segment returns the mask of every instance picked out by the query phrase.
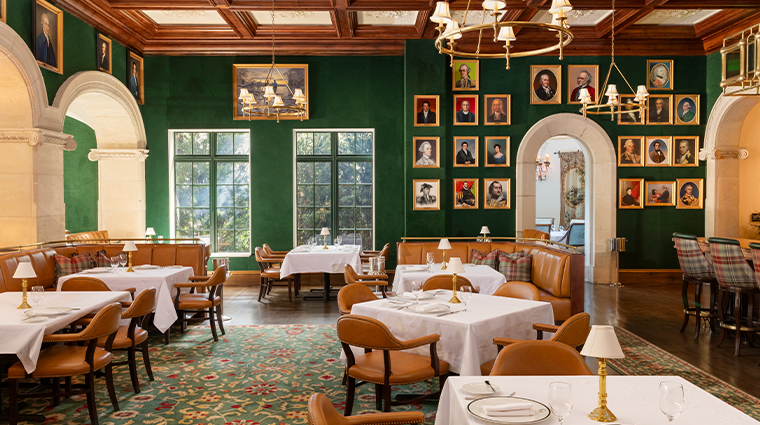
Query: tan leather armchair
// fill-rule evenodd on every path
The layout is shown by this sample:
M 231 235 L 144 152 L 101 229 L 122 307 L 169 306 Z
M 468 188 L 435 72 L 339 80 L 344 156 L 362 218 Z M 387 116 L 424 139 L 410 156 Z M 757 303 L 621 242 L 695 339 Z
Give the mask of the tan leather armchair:
M 540 292 L 534 285 L 524 282 L 516 282 L 504 283 L 494 292 L 493 296 L 500 296 L 504 297 L 522 299 L 536 301 L 540 301 Z
M 314 393 L 310 398 L 308 404 L 308 420 L 309 425 L 389 425 L 412 424 L 420 424 L 425 421 L 424 414 L 418 411 L 404 412 L 395 412 L 359 415 L 360 416 L 345 417 L 337 412 L 332 403 L 327 396 L 321 393 Z
M 538 230 L 532 229 L 524 229 L 522 237 L 528 239 L 535 239 L 550 240 L 550 234 L 546 232 Z
M 211 328 L 214 341 L 218 343 L 218 338 L 215 320 L 217 321 L 222 334 L 225 335 L 221 312 L 221 297 L 223 285 L 226 280 L 227 272 L 227 266 L 219 266 L 210 277 L 206 276 L 196 276 L 189 278 L 190 282 L 173 284 L 177 291 L 174 302 L 175 307 L 178 311 L 178 320 L 180 323 L 182 332 L 186 332 L 186 323 L 190 320 L 186 316 L 186 312 L 191 311 L 203 311 L 207 313 Z M 164 334 L 166 344 L 168 345 L 171 327 Z M 208 291 L 208 294 L 196 293 L 196 289 L 204 289 Z M 182 293 L 183 288 L 189 288 L 191 293 Z
M 584 358 L 571 346 L 555 341 L 520 341 L 509 345 L 501 350 L 489 375 L 494 376 L 508 375 L 525 376 L 537 375 L 546 376 L 589 375 L 593 374 L 586 364 Z
M 387 259 L 389 252 L 390 244 L 386 243 L 381 250 L 377 251 L 363 251 L 360 255 L 361 259 L 363 260 L 367 260 L 371 257 L 375 257 L 380 256 L 387 260 Z
M 398 340 L 383 323 L 373 318 L 349 314 L 339 318 L 337 324 L 337 334 L 347 358 L 346 368 L 348 377 L 345 409 L 346 415 L 351 416 L 357 379 L 366 383 L 375 384 L 377 410 L 390 411 L 391 405 L 408 404 L 417 403 L 432 396 L 439 394 L 449 373 L 449 364 L 437 357 L 436 344 L 440 339 L 438 333 L 406 341 Z M 439 376 L 439 391 L 431 394 L 427 394 L 405 402 L 391 402 L 391 387 L 425 381 Z M 430 357 L 404 352 L 408 349 L 430 345 Z M 355 358 L 351 346 L 364 348 L 366 353 Z
M 350 264 L 346 264 L 344 268 L 344 279 L 347 284 L 361 284 L 367 286 L 373 285 L 379 287 L 383 298 L 387 298 L 386 291 L 389 283 L 387 274 L 375 275 L 358 274 Z
M 361 284 L 349 284 L 342 287 L 338 293 L 337 300 L 339 309 L 342 315 L 350 314 L 352 306 L 359 303 L 377 300 L 378 298 L 368 287 Z
M 90 291 L 94 292 L 101 291 L 112 291 L 103 280 L 91 277 L 79 276 L 77 277 L 73 277 L 61 283 L 60 291 Z M 87 326 L 91 321 L 95 314 L 87 314 L 71 324 L 71 330 L 74 331 L 80 326 Z M 131 293 L 130 294 L 133 300 L 137 288 L 128 288 L 124 290 Z M 122 302 L 122 307 L 129 307 L 130 302 Z
M 296 296 L 299 296 L 300 283 L 295 277 L 291 275 L 284 278 L 280 278 L 280 270 L 279 266 L 275 266 L 275 263 L 284 261 L 282 258 L 273 257 L 269 257 L 264 253 L 264 249 L 256 246 L 254 250 L 256 260 L 259 266 L 260 272 L 260 287 L 258 301 L 261 302 L 261 299 L 271 292 L 273 286 L 288 286 L 288 300 L 292 303 L 293 290 Z
M 113 385 L 111 344 L 120 326 L 121 314 L 121 304 L 113 303 L 101 309 L 86 328 L 78 333 L 44 335 L 43 343 L 67 343 L 86 342 L 86 345 L 54 345 L 41 351 L 38 358 L 36 368 L 31 374 L 27 374 L 21 361 L 14 364 L 8 369 L 9 403 L 9 424 L 17 425 L 20 401 L 32 398 L 53 398 L 53 405 L 59 404 L 61 396 L 68 396 L 86 393 L 87 405 L 92 425 L 98 425 L 98 418 L 94 382 L 95 371 L 105 368 L 106 381 L 110 399 L 115 411 L 120 410 Z M 53 392 L 45 393 L 20 393 L 19 388 L 19 380 L 27 378 L 52 379 Z M 84 389 L 71 389 L 71 377 L 85 375 Z M 66 380 L 65 392 L 59 391 L 59 382 L 62 377 Z M 104 349 L 96 346 L 99 338 L 107 338 Z
M 423 291 L 436 290 L 453 290 L 453 275 L 435 275 L 427 279 L 423 284 Z M 463 286 L 470 286 L 475 294 L 479 292 L 479 287 L 475 287 L 468 279 L 462 276 L 457 276 L 457 291 L 460 291 Z

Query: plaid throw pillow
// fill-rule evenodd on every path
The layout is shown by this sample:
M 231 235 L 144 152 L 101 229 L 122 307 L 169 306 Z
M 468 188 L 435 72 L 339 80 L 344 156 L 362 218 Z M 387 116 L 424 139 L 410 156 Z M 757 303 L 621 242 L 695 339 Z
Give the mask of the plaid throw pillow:
M 508 282 L 513 281 L 531 282 L 532 255 L 527 255 L 522 251 L 511 254 L 500 252 L 498 258 L 499 260 L 498 271 L 503 274 Z
M 81 272 L 81 271 L 92 268 L 90 256 L 86 254 L 75 255 L 71 258 L 64 256 L 55 254 L 54 258 L 56 262 L 56 280 L 60 277 Z
M 498 249 L 493 251 L 486 255 L 480 252 L 475 249 L 472 249 L 472 259 L 471 263 L 479 265 L 487 265 L 497 271 L 497 259 L 500 251 Z
M 90 255 L 92 267 L 107 267 L 107 268 L 111 266 L 110 260 L 106 254 L 106 250 L 102 250 L 97 252 Z

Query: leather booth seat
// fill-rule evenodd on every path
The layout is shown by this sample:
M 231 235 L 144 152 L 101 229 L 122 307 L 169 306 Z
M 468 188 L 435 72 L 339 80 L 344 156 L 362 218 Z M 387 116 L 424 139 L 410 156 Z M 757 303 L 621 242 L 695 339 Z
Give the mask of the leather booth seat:
M 55 286 L 55 260 L 53 256 L 57 254 L 69 257 L 73 254 L 93 253 L 104 250 L 109 257 L 118 255 L 122 252 L 123 244 L 107 243 L 75 244 L 52 248 L 45 248 L 9 253 L 0 253 L 0 292 L 13 291 L 21 291 L 22 280 L 12 278 L 20 261 L 31 261 L 38 278 L 27 279 L 28 289 L 34 286 L 42 286 L 48 290 L 52 290 Z M 133 252 L 132 259 L 133 265 L 151 264 L 161 266 L 181 265 L 192 267 L 195 276 L 205 276 L 207 271 L 207 262 L 210 255 L 210 245 L 200 244 L 136 244 L 138 251 Z
M 66 235 L 66 240 L 78 241 L 101 240 L 105 240 L 109 239 L 108 230 L 100 230 L 96 231 L 92 231 L 70 234 Z
M 584 255 L 533 243 L 501 242 L 458 242 L 449 240 L 452 249 L 446 251 L 447 259 L 458 256 L 464 262 L 471 262 L 473 248 L 485 254 L 497 249 L 507 253 L 526 251 L 533 256 L 532 265 L 531 282 L 507 282 L 507 284 L 523 285 L 528 284 L 533 285 L 538 291 L 540 300 L 551 303 L 554 311 L 555 321 L 561 322 L 578 313 L 583 312 L 584 294 Z M 438 241 L 431 242 L 397 242 L 397 264 L 425 264 L 427 253 L 433 253 L 436 262 L 442 262 L 442 251 L 438 249 Z

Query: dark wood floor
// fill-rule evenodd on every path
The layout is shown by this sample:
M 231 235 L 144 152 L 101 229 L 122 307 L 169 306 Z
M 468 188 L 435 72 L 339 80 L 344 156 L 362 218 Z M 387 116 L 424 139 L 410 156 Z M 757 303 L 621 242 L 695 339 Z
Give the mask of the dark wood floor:
M 733 340 L 727 338 L 719 349 L 714 346 L 719 334 L 710 334 L 709 330 L 704 328 L 698 340 L 694 340 L 694 318 L 683 334 L 679 332 L 683 319 L 680 284 L 646 284 L 638 283 L 615 288 L 604 285 L 586 285 L 586 311 L 591 314 L 593 324 L 609 324 L 622 327 L 690 363 L 755 396 L 760 398 L 760 367 L 756 366 L 760 359 L 760 339 L 754 348 L 743 344 L 740 357 L 734 357 Z M 232 317 L 231 324 L 334 324 L 339 314 L 336 302 L 294 300 L 292 304 L 288 303 L 286 287 L 275 288 L 265 301 L 258 302 L 258 278 L 252 275 L 234 275 L 225 286 L 224 295 L 225 314 Z M 302 284 L 304 290 L 321 287 L 322 276 L 303 277 Z M 333 276 L 333 283 L 342 282 L 341 276 Z

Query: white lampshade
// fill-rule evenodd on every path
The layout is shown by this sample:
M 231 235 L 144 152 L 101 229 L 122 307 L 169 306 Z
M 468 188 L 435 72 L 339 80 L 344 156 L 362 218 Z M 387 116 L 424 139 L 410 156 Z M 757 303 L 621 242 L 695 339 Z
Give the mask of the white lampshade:
M 506 2 L 497 0 L 485 0 L 482 4 L 483 9 L 487 11 L 494 11 L 502 9 L 506 7 Z
M 145 235 L 148 236 L 152 236 L 156 235 L 155 231 L 152 227 L 148 227 L 146 230 Z
M 462 38 L 462 34 L 457 20 L 452 20 L 446 24 L 446 28 L 443 34 L 444 38 L 448 38 L 449 39 L 454 40 Z
M 20 262 L 17 267 L 15 272 L 12 278 L 19 279 L 23 279 L 36 278 L 37 276 L 31 263 L 29 262 Z
M 480 231 L 481 234 L 489 234 L 490 232 L 489 228 L 486 226 L 482 226 L 482 227 Z
M 277 95 L 274 98 L 273 106 L 284 106 L 281 96 Z
M 516 38 L 512 27 L 511 26 L 507 26 L 505 27 L 501 27 L 500 30 L 499 34 L 497 38 L 498 41 L 516 41 Z
M 649 94 L 645 86 L 643 85 L 639 85 L 637 89 L 636 97 L 639 98 L 644 98 L 644 99 L 649 96 Z
M 448 239 L 444 238 L 445 239 L 441 239 L 438 248 L 439 249 L 443 250 L 452 249 Z
M 264 97 L 269 98 L 275 97 L 275 93 L 273 87 L 270 85 L 269 85 L 265 87 Z
M 580 102 L 584 104 L 588 104 L 592 103 L 591 97 L 589 92 L 587 88 L 581 88 L 579 98 L 580 98 Z
M 570 0 L 553 0 L 552 5 L 549 11 L 550 13 L 555 14 L 560 12 L 565 13 L 569 12 L 573 8 L 569 1 Z
M 127 241 L 124 246 L 123 249 L 124 252 L 131 252 L 138 251 L 134 241 Z
M 615 333 L 614 328 L 608 325 L 593 325 L 582 350 L 580 355 L 597 358 L 623 358 L 625 357 Z
M 448 23 L 452 20 L 450 12 L 449 3 L 442 1 L 438 1 L 436 5 L 436 9 L 430 19 L 433 22 L 440 24 L 444 24 Z
M 463 274 L 465 271 L 463 267 L 463 265 L 460 258 L 458 257 L 454 257 L 449 260 L 447 271 L 448 273 L 457 274 Z
M 330 235 L 330 232 L 328 227 L 323 227 L 320 234 L 321 235 L 325 236 Z
M 613 96 L 617 97 L 618 95 L 617 89 L 616 88 L 616 84 L 609 84 L 607 90 L 605 94 L 607 96 Z

